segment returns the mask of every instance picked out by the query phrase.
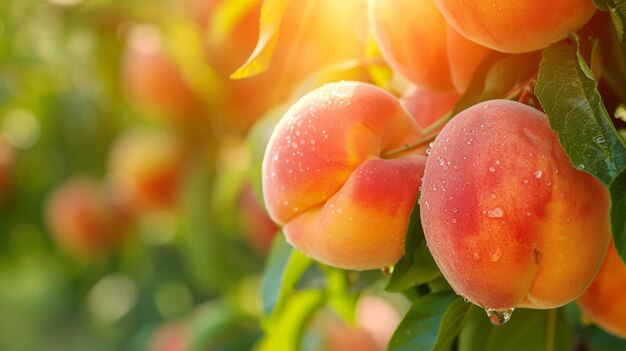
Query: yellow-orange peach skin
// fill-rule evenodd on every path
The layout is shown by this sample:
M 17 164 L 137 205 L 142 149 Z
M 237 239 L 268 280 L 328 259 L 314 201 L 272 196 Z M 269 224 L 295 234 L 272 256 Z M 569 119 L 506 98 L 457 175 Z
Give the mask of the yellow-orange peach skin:
M 586 317 L 601 328 L 610 333 L 621 338 L 626 339 L 626 267 L 617 252 L 613 241 L 608 250 L 605 258 L 600 270 L 592 283 L 582 296 L 577 301 L 578 305 Z
M 288 241 L 295 247 L 317 260 L 337 267 L 359 270 L 379 268 L 394 264 L 402 256 L 409 215 L 417 194 L 426 159 L 422 156 L 411 154 L 398 155 L 394 158 L 381 158 L 388 152 L 419 138 L 418 127 L 394 96 L 375 86 L 356 82 L 340 82 L 326 85 L 306 95 L 288 110 L 276 127 L 267 148 L 263 164 L 263 190 L 267 209 L 274 220 L 284 225 L 284 232 Z
M 433 0 L 370 0 L 370 16 L 375 37 L 384 58 L 392 68 L 416 85 L 433 90 L 444 91 L 453 90 L 446 50 L 446 22 Z
M 591 0 L 510 0 L 506 1 L 498 0 L 435 0 L 441 12 L 452 26 L 467 38 L 480 44 L 498 51 L 513 53 L 529 52 L 541 49 L 567 37 L 567 32 L 579 30 L 592 16 L 596 8 Z
M 483 308 L 500 309 L 523 307 L 542 309 L 558 307 L 574 300 L 588 287 L 599 268 L 609 243 L 610 233 L 608 214 L 609 198 L 606 189 L 590 174 L 574 169 L 543 113 L 521 103 L 503 100 L 494 100 L 478 104 L 462 112 L 452 119 L 435 139 L 426 165 L 421 198 L 421 218 L 428 246 L 444 276 L 456 292 Z

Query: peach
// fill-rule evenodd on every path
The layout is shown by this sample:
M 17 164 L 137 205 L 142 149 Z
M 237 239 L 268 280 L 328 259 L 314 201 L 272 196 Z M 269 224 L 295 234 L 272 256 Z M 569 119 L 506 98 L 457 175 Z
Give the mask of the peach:
M 178 192 L 178 187 L 184 170 L 185 160 L 184 149 L 179 140 L 173 135 L 165 131 L 145 129 L 131 129 L 126 131 L 117 138 L 110 150 L 108 163 L 109 171 L 109 181 L 112 192 L 119 205 L 135 213 L 147 211 L 172 208 L 175 204 Z
M 426 129 L 452 110 L 461 96 L 457 93 L 453 91 L 444 92 L 440 92 L 428 90 L 412 85 L 404 93 L 400 100 L 405 109 L 413 116 L 422 131 Z
M 452 82 L 457 92 L 464 93 L 467 89 L 473 77 L 474 73 L 479 65 L 484 60 L 491 50 L 484 46 L 478 44 L 469 40 L 456 31 L 453 27 L 448 24 L 446 26 L 446 40 L 447 56 L 449 63 Z
M 591 175 L 573 168 L 555 133 L 551 130 L 544 114 L 521 103 L 504 100 L 494 100 L 478 104 L 460 113 L 448 123 L 434 141 L 425 169 L 421 199 L 421 218 L 428 246 L 444 276 L 456 292 L 485 309 L 503 310 L 518 307 L 546 309 L 561 306 L 579 297 L 592 281 L 601 264 L 611 235 L 608 215 L 609 199 L 607 190 Z
M 592 0 L 513 0 L 509 1 L 491 0 L 435 0 L 442 14 L 453 27 L 463 35 L 473 41 L 495 50 L 510 53 L 521 53 L 539 50 L 567 37 L 567 32 L 579 30 L 592 16 L 596 9 Z
M 171 322 L 161 325 L 153 334 L 147 348 L 148 351 L 183 351 L 188 349 L 187 345 L 188 333 L 188 326 L 183 322 L 178 321 L 176 322 Z
M 344 81 L 325 85 L 304 96 L 286 112 L 274 130 L 267 147 L 262 167 L 262 185 L 266 207 L 274 220 L 283 225 L 287 240 L 296 248 L 317 260 L 341 268 L 359 270 L 379 268 L 394 264 L 402 255 L 409 214 L 416 198 L 425 161 L 424 156 L 408 153 L 388 155 L 392 151 L 420 138 L 418 127 L 394 96 L 375 86 L 364 83 Z
M 55 189 L 48 199 L 45 210 L 46 222 L 54 240 L 60 248 L 68 254 L 78 259 L 86 260 L 102 256 L 119 243 L 122 237 L 122 223 L 110 201 L 104 195 L 97 181 L 87 177 L 79 177 L 69 179 Z
M 172 58 L 166 51 L 159 31 L 154 27 L 147 25 L 140 25 L 133 28 L 129 35 L 122 62 L 122 81 L 126 92 L 130 100 L 139 108 L 153 116 L 176 122 L 180 122 L 195 118 L 201 111 L 201 105 L 198 98 L 183 79 L 181 72 Z
M 591 285 L 577 301 L 578 305 L 586 317 L 601 328 L 614 335 L 626 339 L 626 266 L 620 257 L 612 241 L 599 271 Z
M 433 0 L 372 0 L 370 4 L 370 16 L 375 37 L 384 58 L 393 69 L 415 84 L 433 90 L 445 91 L 453 89 L 447 55 L 446 42 L 446 21 L 436 6 Z

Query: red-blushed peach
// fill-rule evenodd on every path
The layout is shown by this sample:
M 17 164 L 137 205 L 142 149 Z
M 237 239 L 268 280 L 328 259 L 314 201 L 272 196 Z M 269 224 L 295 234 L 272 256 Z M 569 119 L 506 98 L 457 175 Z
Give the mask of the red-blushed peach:
M 375 86 L 364 83 L 344 81 L 325 85 L 304 96 L 287 111 L 274 130 L 267 147 L 262 167 L 264 199 L 270 216 L 284 227 L 286 238 L 293 246 L 317 260 L 337 267 L 359 270 L 379 268 L 394 264 L 402 255 L 409 215 L 417 194 L 425 161 L 423 156 L 405 153 L 383 158 L 389 152 L 419 139 L 418 127 L 394 96 Z
M 148 345 L 147 350 L 150 351 L 183 351 L 188 350 L 187 342 L 188 334 L 188 326 L 183 322 L 169 322 L 159 327 L 154 333 Z
M 434 141 L 424 174 L 421 200 L 421 218 L 428 246 L 444 276 L 457 293 L 486 309 L 500 310 L 518 307 L 551 308 L 566 304 L 581 295 L 597 273 L 609 243 L 610 233 L 608 214 L 609 198 L 607 190 L 590 174 L 574 169 L 544 114 L 521 103 L 504 100 L 493 100 L 478 104 L 460 113 L 448 123 Z
M 446 34 L 447 56 L 449 63 L 452 82 L 457 92 L 464 93 L 467 89 L 477 68 L 491 50 L 486 47 L 469 40 L 456 31 L 453 27 L 448 24 L 446 26 Z
M 201 104 L 198 98 L 192 91 L 184 80 L 180 70 L 173 59 L 167 53 L 158 29 L 149 25 L 138 25 L 130 31 L 122 62 L 122 80 L 124 89 L 132 103 L 150 115 L 180 123 L 184 121 L 194 120 L 201 111 Z
M 141 129 L 137 128 L 127 130 L 116 139 L 109 152 L 108 166 L 109 174 L 108 178 L 110 189 L 116 202 L 131 213 L 139 213 L 152 210 L 168 209 L 175 206 L 179 185 L 185 166 L 185 155 L 183 146 L 176 136 L 164 130 Z
M 97 259 L 108 252 L 121 242 L 124 228 L 122 218 L 102 191 L 99 184 L 96 180 L 86 177 L 78 177 L 69 179 L 56 188 L 47 200 L 45 214 L 47 225 L 56 244 L 66 253 L 80 260 Z
M 403 106 L 415 119 L 421 130 L 426 129 L 452 110 L 461 96 L 454 91 L 440 92 L 425 89 L 412 85 L 404 92 L 400 100 Z
M 620 257 L 613 242 L 611 242 L 603 263 L 599 271 L 591 285 L 577 301 L 577 303 L 584 315 L 591 321 L 604 330 L 618 337 L 626 339 L 626 266 Z
M 436 6 L 433 0 L 372 0 L 369 4 L 370 16 L 375 37 L 384 58 L 393 69 L 415 84 L 433 90 L 445 91 L 453 89 L 448 62 L 446 47 L 446 21 Z
M 575 31 L 582 27 L 592 16 L 596 9 L 592 0 L 511 0 L 507 1 L 495 0 L 435 0 L 441 12 L 452 26 L 463 35 L 473 41 L 495 50 L 511 53 L 521 53 L 539 50 L 567 37 L 568 32 Z

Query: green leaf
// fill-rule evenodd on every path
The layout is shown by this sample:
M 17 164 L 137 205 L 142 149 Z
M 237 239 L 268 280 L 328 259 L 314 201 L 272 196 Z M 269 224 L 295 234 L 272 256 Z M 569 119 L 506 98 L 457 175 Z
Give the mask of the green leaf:
M 620 0 L 594 0 L 594 4 L 601 10 L 609 12 L 614 26 L 619 39 L 619 41 L 623 41 L 624 33 L 624 24 L 626 20 L 626 1 Z
M 424 242 L 415 250 L 411 260 L 404 257 L 396 264 L 385 290 L 391 292 L 401 292 L 414 286 L 429 282 L 441 276 L 441 273 Z
M 466 351 L 480 350 L 484 351 L 501 350 L 513 351 L 542 350 L 549 351 L 568 350 L 572 349 L 570 334 L 567 323 L 562 311 L 554 309 L 550 310 L 539 310 L 521 309 L 514 311 L 510 321 L 506 324 L 501 326 L 495 326 L 490 323 L 484 310 L 473 305 L 459 335 L 459 351 Z
M 626 253 L 626 172 L 622 172 L 618 177 L 611 185 L 609 189 L 611 197 L 611 226 L 616 247 L 623 261 L 625 261 Z
M 298 251 L 293 249 L 286 241 L 282 233 L 275 237 L 262 280 L 260 292 L 261 296 L 263 316 L 267 319 L 276 315 L 282 308 L 288 295 L 293 291 L 295 286 L 307 269 L 309 268 L 313 261 Z
M 419 200 L 419 196 L 415 201 L 410 217 L 405 242 L 405 254 L 395 266 L 393 272 L 385 290 L 392 292 L 401 292 L 413 286 L 432 281 L 441 275 L 440 271 L 430 253 L 427 247 L 421 222 Z
M 324 304 L 326 296 L 324 292 L 320 290 L 311 289 L 301 291 L 291 296 L 285 303 L 285 307 L 282 312 L 273 319 L 271 324 L 265 327 L 266 335 L 257 346 L 256 351 L 295 350 L 299 351 L 303 332 L 314 312 L 320 308 Z
M 279 34 L 280 24 L 290 0 L 264 0 L 261 9 L 259 28 L 259 37 L 256 47 L 246 62 L 231 75 L 231 79 L 242 79 L 256 75 L 266 71 L 269 67 Z
M 396 330 L 389 344 L 389 351 L 440 350 L 448 350 L 457 336 L 466 317 L 471 305 L 465 302 L 452 292 L 442 292 L 444 293 L 430 294 L 416 299 Z
M 509 55 L 493 51 L 480 63 L 473 76 L 469 86 L 453 110 L 453 116 L 469 107 L 483 101 L 499 98 L 506 98 L 509 93 L 519 84 L 531 78 L 537 71 L 541 56 L 536 52 L 514 55 Z
M 548 116 L 552 128 L 558 133 L 560 141 L 575 167 L 581 170 L 591 173 L 607 186 L 626 168 L 626 146 L 613 125 L 610 117 L 605 108 L 590 69 L 584 60 L 578 48 L 564 42 L 560 42 L 546 49 L 541 64 L 539 77 L 536 85 L 535 92 Z

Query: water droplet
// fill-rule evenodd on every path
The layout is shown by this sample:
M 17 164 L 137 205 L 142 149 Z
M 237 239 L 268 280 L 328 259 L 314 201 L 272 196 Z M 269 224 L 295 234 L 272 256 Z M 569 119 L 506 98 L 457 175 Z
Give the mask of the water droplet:
M 542 257 L 542 254 L 540 250 L 536 248 L 533 251 L 534 259 L 536 264 L 539 265 L 541 261 Z
M 473 255 L 473 257 L 472 257 L 474 261 L 478 261 L 480 259 L 480 255 L 476 252 L 474 252 Z
M 465 299 L 463 299 L 465 303 L 468 303 L 469 301 L 470 300 L 466 297 L 463 298 Z
M 506 324 L 510 319 L 514 311 L 514 308 L 504 309 L 506 310 L 487 309 L 485 310 L 487 314 L 488 318 L 492 324 L 496 326 L 500 326 Z
M 489 168 L 489 171 L 493 173 L 493 172 L 497 171 L 496 170 L 493 166 Z
M 501 163 L 501 161 L 500 160 L 496 160 L 496 165 L 500 165 Z
M 487 215 L 491 218 L 499 218 L 503 217 L 504 213 L 502 208 L 498 207 L 488 211 Z
M 535 178 L 540 179 L 542 177 L 543 173 L 541 170 L 539 170 L 534 173 Z
M 524 184 L 528 184 L 529 182 L 529 180 L 528 179 L 524 179 L 523 182 Z
M 502 251 L 499 247 L 492 255 L 490 259 L 493 262 L 498 262 L 502 255 Z

